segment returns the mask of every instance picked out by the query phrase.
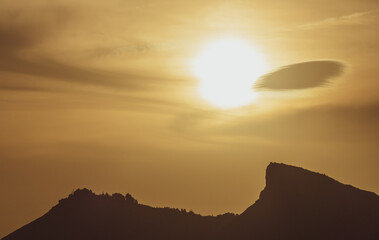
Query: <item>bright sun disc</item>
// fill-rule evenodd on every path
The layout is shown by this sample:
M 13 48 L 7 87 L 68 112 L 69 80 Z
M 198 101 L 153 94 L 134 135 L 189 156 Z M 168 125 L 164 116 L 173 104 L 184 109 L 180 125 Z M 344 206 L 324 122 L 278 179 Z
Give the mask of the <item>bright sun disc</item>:
M 256 98 L 256 94 L 251 89 L 253 83 L 259 75 L 263 74 L 266 68 L 265 63 L 261 54 L 244 40 L 239 39 L 229 38 L 212 42 L 204 48 L 204 49 L 195 59 L 192 66 L 194 72 L 200 81 L 200 92 L 201 96 L 212 104 L 221 108 L 233 108 L 249 104 Z

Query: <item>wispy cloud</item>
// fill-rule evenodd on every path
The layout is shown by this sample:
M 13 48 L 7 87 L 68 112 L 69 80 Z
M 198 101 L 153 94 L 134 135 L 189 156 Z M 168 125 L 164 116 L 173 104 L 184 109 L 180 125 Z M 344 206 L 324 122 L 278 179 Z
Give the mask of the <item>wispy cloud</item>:
M 319 105 L 285 113 L 279 113 L 276 117 L 264 118 L 253 118 L 250 116 L 237 119 L 234 124 L 218 129 L 212 130 L 218 134 L 229 134 L 243 136 L 255 136 L 265 139 L 269 139 L 283 143 L 283 141 L 301 141 L 305 140 L 315 142 L 319 141 L 323 142 L 338 141 L 342 142 L 367 141 L 377 140 L 376 132 L 378 132 L 378 125 L 372 124 L 379 120 L 379 103 L 374 103 L 370 105 L 356 105 L 352 106 L 342 105 Z
M 308 30 L 326 27 L 338 25 L 351 24 L 357 24 L 361 23 L 362 19 L 366 17 L 374 15 L 379 13 L 379 9 L 374 9 L 372 10 L 352 13 L 347 15 L 332 17 L 320 20 L 299 25 L 291 28 L 286 29 L 284 29 L 288 31 L 293 30 Z

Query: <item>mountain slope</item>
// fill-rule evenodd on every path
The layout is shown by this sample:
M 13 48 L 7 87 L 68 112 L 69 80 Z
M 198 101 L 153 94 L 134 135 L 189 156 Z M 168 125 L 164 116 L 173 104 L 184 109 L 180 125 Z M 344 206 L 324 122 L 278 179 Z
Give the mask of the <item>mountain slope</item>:
M 351 186 L 342 184 L 324 175 L 312 172 L 304 169 L 283 164 L 272 163 L 267 167 L 266 176 L 266 187 L 261 193 L 259 198 L 252 206 L 247 209 L 223 231 L 222 238 L 227 239 L 324 239 L 379 239 L 379 198 L 376 194 L 358 189 Z
M 88 189 L 77 190 L 67 198 L 63 199 L 47 213 L 29 224 L 6 236 L 3 240 L 29 240 L 66 239 L 75 240 L 92 239 L 97 240 L 104 239 L 143 239 L 197 239 L 258 239 L 262 240 L 285 239 L 379 239 L 379 198 L 376 194 L 358 189 L 351 186 L 342 184 L 324 175 L 312 172 L 304 169 L 283 164 L 272 163 L 267 167 L 266 178 L 266 186 L 257 201 L 240 215 L 226 214 L 215 217 L 198 215 L 184 210 L 165 208 L 154 208 L 140 204 L 128 194 L 124 196 L 120 194 L 106 195 L 108 194 L 97 195 Z
M 63 239 L 77 240 L 90 239 L 111 239 L 113 240 L 122 239 L 206 239 L 230 219 L 234 217 L 234 214 L 226 214 L 215 217 L 210 216 L 206 217 L 182 210 L 169 208 L 154 208 L 140 204 L 127 193 L 126 197 L 120 194 L 106 195 L 97 195 L 87 189 L 77 190 L 67 198 L 60 200 L 58 205 L 52 208 L 48 213 L 4 238 L 4 240 L 16 239 L 41 240 L 54 239 L 58 240 Z

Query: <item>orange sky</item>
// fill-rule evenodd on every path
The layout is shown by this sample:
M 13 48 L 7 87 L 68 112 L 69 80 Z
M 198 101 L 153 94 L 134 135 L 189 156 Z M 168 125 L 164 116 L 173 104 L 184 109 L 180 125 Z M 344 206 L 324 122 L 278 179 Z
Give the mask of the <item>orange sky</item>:
M 270 161 L 292 164 L 327 174 L 336 180 L 379 193 L 378 157 L 379 121 L 378 45 L 379 5 L 377 0 L 345 1 L 242 1 L 212 0 L 208 1 L 134 0 L 91 1 L 87 0 L 26 1 L 0 0 L 0 190 L 0 236 L 4 236 L 41 215 L 76 188 L 86 187 L 98 192 L 130 192 L 139 202 L 155 206 L 167 206 L 191 209 L 202 214 L 239 213 L 255 201 L 264 185 L 264 169 Z M 258 100 L 244 107 L 226 110 L 214 107 L 200 97 L 198 93 L 199 81 L 188 66 L 204 44 L 227 35 L 242 38 L 257 47 L 265 57 L 269 69 L 273 70 L 285 65 L 322 59 L 337 60 L 346 66 L 345 73 L 327 86 L 298 91 L 262 92 Z

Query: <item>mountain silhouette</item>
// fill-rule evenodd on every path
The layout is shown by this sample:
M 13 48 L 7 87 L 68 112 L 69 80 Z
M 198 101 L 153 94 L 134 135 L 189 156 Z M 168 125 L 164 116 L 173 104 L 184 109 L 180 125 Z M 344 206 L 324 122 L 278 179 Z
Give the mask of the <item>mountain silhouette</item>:
M 281 239 L 335 239 L 379 239 L 379 196 L 374 193 L 361 190 L 341 183 L 325 175 L 309 171 L 304 169 L 283 164 L 271 163 L 266 169 L 266 185 L 258 200 L 233 221 L 222 234 L 223 239 L 258 239 L 262 240 Z
M 270 163 L 266 171 L 266 185 L 259 198 L 255 203 L 239 215 L 228 213 L 217 216 L 203 216 L 182 209 L 164 208 L 155 208 L 141 204 L 129 194 L 124 195 L 117 193 L 112 195 L 106 194 L 97 195 L 88 189 L 79 189 L 63 199 L 46 214 L 3 238 L 3 240 L 82 240 L 86 239 L 103 240 L 119 240 L 176 239 L 180 240 L 247 239 L 271 240 L 278 239 L 379 239 L 379 196 L 374 193 L 362 190 L 340 183 L 325 175 L 313 172 L 297 167 L 276 163 Z

